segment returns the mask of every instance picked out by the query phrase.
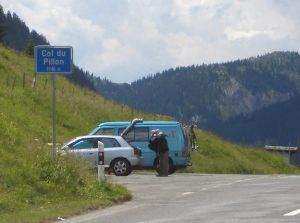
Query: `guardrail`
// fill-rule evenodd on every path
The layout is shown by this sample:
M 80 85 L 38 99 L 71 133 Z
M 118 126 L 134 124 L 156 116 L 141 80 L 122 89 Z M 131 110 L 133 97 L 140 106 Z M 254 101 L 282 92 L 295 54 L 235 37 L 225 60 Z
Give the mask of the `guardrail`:
M 283 151 L 297 151 L 298 149 L 298 147 L 291 147 L 279 146 L 275 146 L 265 145 L 265 147 L 263 147 L 267 150 Z

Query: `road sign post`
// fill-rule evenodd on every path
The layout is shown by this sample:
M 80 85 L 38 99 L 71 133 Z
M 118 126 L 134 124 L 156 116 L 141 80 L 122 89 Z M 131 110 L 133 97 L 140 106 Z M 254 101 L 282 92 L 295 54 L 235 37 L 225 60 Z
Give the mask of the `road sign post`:
M 54 159 L 56 156 L 56 75 L 52 75 L 52 149 L 52 155 Z
M 36 46 L 34 51 L 35 59 L 35 69 L 37 74 L 52 74 L 52 139 L 53 155 L 54 159 L 56 155 L 56 74 L 68 74 L 72 73 L 73 65 L 73 48 L 69 46 L 52 46 Z

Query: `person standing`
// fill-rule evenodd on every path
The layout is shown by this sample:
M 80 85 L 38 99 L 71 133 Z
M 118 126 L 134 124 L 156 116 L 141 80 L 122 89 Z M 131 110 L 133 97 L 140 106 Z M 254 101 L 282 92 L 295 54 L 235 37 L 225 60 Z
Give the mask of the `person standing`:
M 156 152 L 159 162 L 159 172 L 157 176 L 163 177 L 167 177 L 168 176 L 169 166 L 169 150 L 168 143 L 166 137 L 167 137 L 163 132 L 159 132 L 158 128 L 157 130 L 152 131 L 151 137 L 149 141 L 149 148 Z
M 158 137 L 158 144 L 157 146 L 158 150 L 159 162 L 160 166 L 160 170 L 158 176 L 168 177 L 169 165 L 169 150 L 168 143 L 166 137 L 167 137 L 163 132 L 159 132 Z

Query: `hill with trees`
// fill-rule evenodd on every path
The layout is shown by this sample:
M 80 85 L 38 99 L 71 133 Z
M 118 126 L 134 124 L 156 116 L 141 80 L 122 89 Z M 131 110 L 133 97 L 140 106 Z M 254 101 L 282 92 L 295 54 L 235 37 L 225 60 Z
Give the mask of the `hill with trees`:
M 225 139 L 243 144 L 260 145 L 275 145 L 298 146 L 300 145 L 300 118 L 299 114 L 300 110 L 300 96 L 296 96 L 284 102 L 276 103 L 265 108 L 263 108 L 248 115 L 240 115 L 228 120 L 218 126 L 212 131 L 223 136 Z
M 225 125 L 230 125 L 229 120 L 241 116 L 248 116 L 255 112 L 273 105 L 291 100 L 299 95 L 300 91 L 300 55 L 296 52 L 274 52 L 265 55 L 256 57 L 219 64 L 203 65 L 194 65 L 187 67 L 179 67 L 175 69 L 170 69 L 138 80 L 129 84 L 119 84 L 113 83 L 108 80 L 94 77 L 94 85 L 99 93 L 117 102 L 127 104 L 141 110 L 148 112 L 155 112 L 172 116 L 187 123 L 195 122 L 201 128 L 216 132 L 222 136 L 225 136 L 238 142 L 244 142 L 238 137 L 249 137 L 247 136 L 225 134 L 223 130 Z M 268 132 L 270 138 L 261 137 L 260 145 L 269 140 L 275 143 L 282 143 L 287 144 L 296 142 L 295 137 L 291 141 L 287 138 L 278 140 L 275 130 L 270 125 L 266 125 L 264 129 Z M 248 127 L 248 132 L 257 132 L 256 125 L 252 125 Z M 290 110 L 283 114 L 291 122 L 295 121 L 289 114 Z M 237 128 L 232 133 L 239 132 L 241 124 L 236 124 L 230 128 Z M 290 131 L 286 126 L 282 126 L 282 132 L 286 131 L 288 135 Z M 271 117 L 275 121 L 278 117 L 274 113 Z M 253 142 L 250 140 L 246 142 L 252 144 L 257 144 L 257 141 Z M 234 122 L 241 120 L 237 118 Z
M 4 41 L 3 40 L 3 38 L 5 34 L 5 18 L 6 20 L 5 14 L 1 5 L 0 6 L 0 42 Z

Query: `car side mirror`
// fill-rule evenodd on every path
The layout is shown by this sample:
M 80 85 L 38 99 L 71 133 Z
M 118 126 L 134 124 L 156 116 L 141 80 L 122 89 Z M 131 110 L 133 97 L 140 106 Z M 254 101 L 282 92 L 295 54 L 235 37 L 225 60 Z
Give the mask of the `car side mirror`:
M 70 147 L 66 145 L 67 146 L 62 147 L 62 150 L 65 151 L 71 150 L 71 148 Z

